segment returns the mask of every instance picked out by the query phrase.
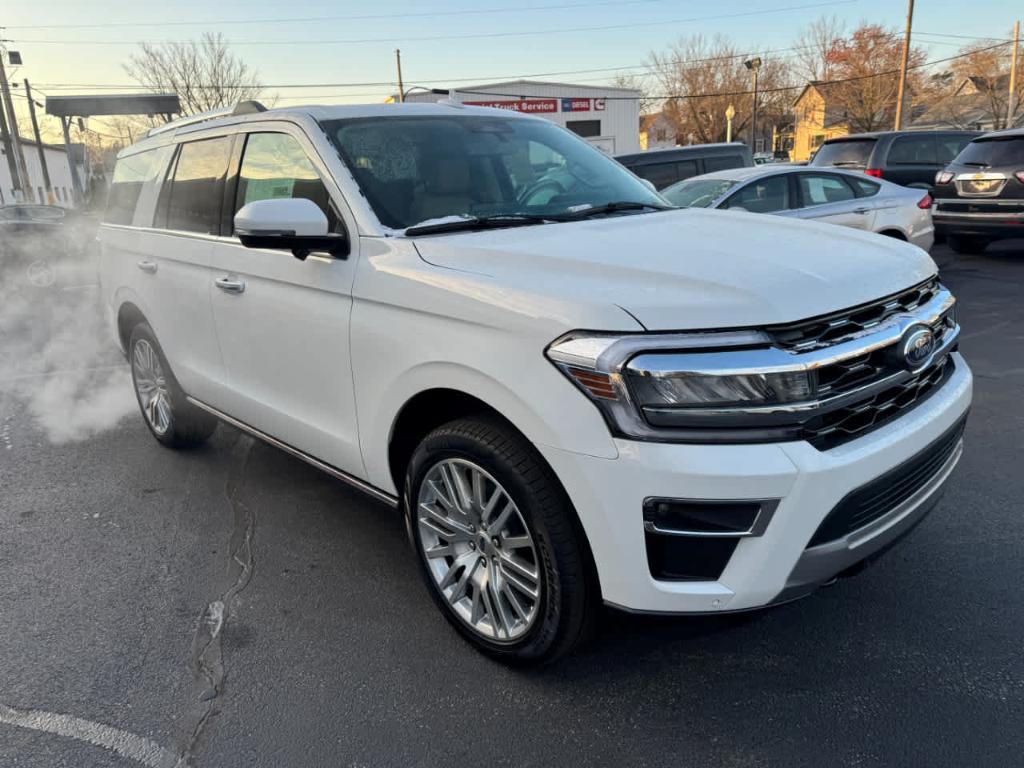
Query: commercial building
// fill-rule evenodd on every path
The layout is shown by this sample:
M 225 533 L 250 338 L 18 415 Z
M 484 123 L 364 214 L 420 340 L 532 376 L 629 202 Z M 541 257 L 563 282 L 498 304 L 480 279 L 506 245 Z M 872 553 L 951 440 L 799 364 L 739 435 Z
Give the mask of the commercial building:
M 0 205 L 19 202 L 30 203 L 48 203 L 45 183 L 41 169 L 37 144 L 33 141 L 21 137 L 20 141 L 28 175 L 28 183 L 21 200 L 16 198 L 8 160 L 4 148 L 0 144 Z M 53 196 L 52 203 L 63 207 L 74 207 L 71 171 L 65 146 L 43 145 Z M 84 180 L 84 169 L 79 165 L 79 178 Z
M 469 105 L 503 108 L 537 115 L 573 131 L 609 155 L 633 153 L 641 150 L 639 132 L 639 91 L 634 89 L 521 80 L 458 87 L 449 90 L 448 99 Z M 444 97 L 435 92 L 414 91 L 406 93 L 405 101 L 432 102 Z

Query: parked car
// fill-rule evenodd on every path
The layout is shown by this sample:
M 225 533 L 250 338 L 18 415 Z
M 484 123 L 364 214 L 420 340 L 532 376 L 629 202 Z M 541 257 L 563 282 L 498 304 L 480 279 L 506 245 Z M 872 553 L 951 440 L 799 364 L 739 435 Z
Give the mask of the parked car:
M 54 243 L 58 249 L 65 247 L 65 212 L 61 207 L 35 204 L 12 204 L 0 206 L 0 253 L 6 256 L 21 258 L 36 254 L 41 248 L 48 248 Z
M 946 237 L 951 248 L 959 253 L 978 253 L 991 242 L 1003 239 L 1024 238 L 1024 128 L 986 133 L 970 142 L 948 167 L 936 175 L 934 192 L 936 200 L 934 219 L 937 231 Z
M 695 614 L 748 610 L 803 596 L 892 544 L 928 514 L 959 457 L 972 388 L 970 370 L 958 352 L 955 302 L 926 253 L 903 242 L 831 227 L 827 249 L 815 225 L 724 211 L 676 210 L 620 165 L 548 120 L 507 111 L 438 103 L 262 109 L 253 105 L 169 123 L 119 154 L 102 238 L 102 289 L 113 333 L 126 351 L 144 423 L 161 445 L 179 449 L 205 442 L 222 419 L 401 511 L 427 589 L 446 618 L 469 641 L 500 660 L 536 662 L 564 655 L 590 632 L 600 603 L 640 612 Z M 338 588 L 372 590 L 385 571 Z M 568 171 L 556 190 L 549 181 L 554 166 Z
M 648 181 L 660 190 L 687 178 L 712 172 L 734 168 L 755 166 L 750 148 L 740 142 L 727 143 L 695 145 L 662 150 L 651 150 L 636 154 L 619 156 L 615 158 L 639 177 Z
M 830 223 L 874 232 L 910 242 L 927 251 L 933 245 L 934 233 L 931 214 L 932 198 L 929 193 L 903 187 L 881 180 L 865 178 L 862 174 L 837 170 L 825 171 L 813 167 L 760 166 L 708 174 L 680 182 L 663 191 L 662 195 L 676 206 L 741 210 Z
M 883 132 L 855 134 L 825 141 L 808 164 L 815 167 L 835 167 L 861 171 L 872 177 L 879 178 L 904 186 L 931 189 L 936 174 L 959 153 L 970 140 L 980 135 L 980 131 L 889 131 Z

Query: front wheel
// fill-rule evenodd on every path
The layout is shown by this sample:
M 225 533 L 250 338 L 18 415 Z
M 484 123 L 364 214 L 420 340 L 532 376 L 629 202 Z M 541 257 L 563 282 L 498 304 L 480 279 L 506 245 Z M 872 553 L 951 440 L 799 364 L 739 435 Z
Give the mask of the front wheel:
M 134 388 L 139 406 L 147 426 L 152 434 L 161 444 L 173 448 L 187 448 L 202 444 L 213 434 L 217 425 L 216 418 L 188 402 L 185 394 L 175 378 L 150 326 L 146 323 L 140 323 L 132 331 L 129 343 L 129 357 Z
M 595 617 L 595 590 L 583 534 L 566 494 L 531 444 L 509 426 L 495 419 L 473 418 L 451 422 L 429 433 L 413 454 L 406 480 L 404 499 L 408 530 L 430 592 L 446 617 L 464 637 L 484 652 L 506 662 L 539 663 L 553 660 L 571 651 L 590 633 Z

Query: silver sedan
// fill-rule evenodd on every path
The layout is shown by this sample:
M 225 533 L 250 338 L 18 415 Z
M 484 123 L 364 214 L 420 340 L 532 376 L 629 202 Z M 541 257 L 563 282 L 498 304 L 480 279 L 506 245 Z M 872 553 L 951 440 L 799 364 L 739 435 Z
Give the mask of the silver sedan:
M 933 245 L 932 198 L 925 190 L 904 187 L 855 172 L 782 165 L 763 165 L 754 167 L 725 170 L 686 179 L 663 190 L 661 194 L 676 206 L 744 210 L 836 224 L 874 232 L 908 241 L 926 250 Z

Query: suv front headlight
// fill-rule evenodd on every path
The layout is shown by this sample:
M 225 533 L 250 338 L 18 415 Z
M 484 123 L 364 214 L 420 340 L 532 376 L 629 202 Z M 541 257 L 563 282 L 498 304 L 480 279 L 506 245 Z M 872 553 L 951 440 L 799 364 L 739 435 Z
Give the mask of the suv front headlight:
M 652 440 L 715 440 L 725 436 L 720 429 L 726 427 L 729 441 L 764 439 L 763 431 L 755 427 L 778 424 L 783 413 L 815 399 L 815 374 L 797 362 L 787 365 L 777 357 L 779 350 L 766 348 L 771 338 L 759 331 L 680 334 L 669 336 L 621 336 L 597 334 L 574 334 L 555 341 L 546 352 L 551 361 L 598 406 L 613 432 L 622 436 Z M 755 424 L 744 417 L 753 415 Z

